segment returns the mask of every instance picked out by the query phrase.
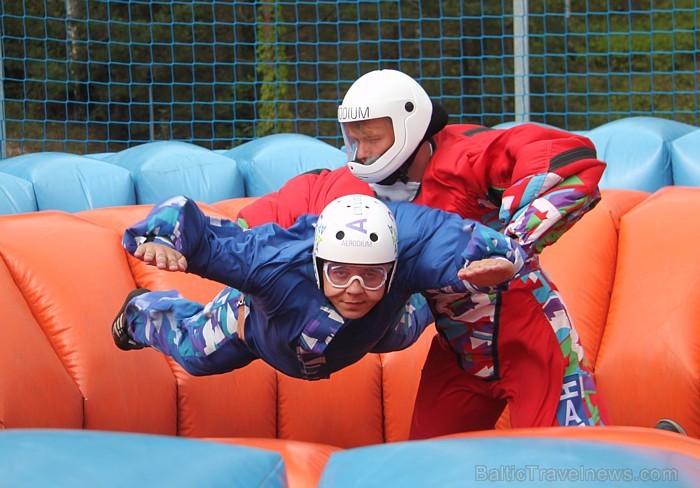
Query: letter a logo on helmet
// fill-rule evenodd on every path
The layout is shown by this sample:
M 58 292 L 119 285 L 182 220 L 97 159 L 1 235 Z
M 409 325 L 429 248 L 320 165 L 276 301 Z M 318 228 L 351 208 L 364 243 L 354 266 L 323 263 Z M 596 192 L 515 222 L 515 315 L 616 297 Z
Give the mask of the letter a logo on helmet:
M 393 263 L 392 278 L 398 254 L 398 237 L 394 216 L 385 204 L 375 198 L 364 195 L 349 195 L 337 199 L 326 206 L 319 216 L 316 224 L 313 253 L 314 266 L 318 283 L 321 288 L 319 271 L 323 260 L 349 264 L 370 265 Z
M 364 234 L 368 233 L 367 232 L 364 227 L 364 225 L 367 221 L 367 219 L 362 219 L 352 222 L 348 222 L 347 227 L 351 229 L 356 230 Z

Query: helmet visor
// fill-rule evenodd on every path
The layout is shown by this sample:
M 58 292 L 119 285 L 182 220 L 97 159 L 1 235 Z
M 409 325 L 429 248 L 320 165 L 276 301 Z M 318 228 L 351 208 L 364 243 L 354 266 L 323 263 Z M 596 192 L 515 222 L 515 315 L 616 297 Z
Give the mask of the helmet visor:
M 329 283 L 334 287 L 344 289 L 349 287 L 356 279 L 364 289 L 371 291 L 376 291 L 383 287 L 386 282 L 388 275 L 388 271 L 386 266 L 365 266 L 351 265 L 339 263 L 325 262 L 323 268 L 324 274 Z
M 366 166 L 370 166 L 374 163 L 394 145 L 395 139 L 393 124 L 390 117 L 379 117 L 381 118 L 344 122 L 340 124 L 349 161 L 358 163 Z

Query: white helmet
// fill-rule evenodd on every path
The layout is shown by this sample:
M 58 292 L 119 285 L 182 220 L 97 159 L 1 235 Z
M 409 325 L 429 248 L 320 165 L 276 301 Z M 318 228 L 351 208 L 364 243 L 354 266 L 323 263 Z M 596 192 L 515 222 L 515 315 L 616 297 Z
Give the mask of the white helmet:
M 393 277 L 398 255 L 398 240 L 397 229 L 393 214 L 384 203 L 370 196 L 354 194 L 338 198 L 326 206 L 319 216 L 316 225 L 313 252 L 314 267 L 318 286 L 322 289 L 320 278 L 323 260 L 349 264 L 373 265 L 393 263 L 391 274 L 387 281 L 387 292 Z
M 386 69 L 369 72 L 362 76 L 352 84 L 338 109 L 338 119 L 340 123 L 349 160 L 349 168 L 356 177 L 371 183 L 380 182 L 394 173 L 406 162 L 423 141 L 431 120 L 433 105 L 426 91 L 411 77 L 399 71 Z M 394 144 L 370 164 L 366 165 L 356 161 L 357 140 L 346 132 L 346 123 L 381 118 L 390 117 L 394 132 Z

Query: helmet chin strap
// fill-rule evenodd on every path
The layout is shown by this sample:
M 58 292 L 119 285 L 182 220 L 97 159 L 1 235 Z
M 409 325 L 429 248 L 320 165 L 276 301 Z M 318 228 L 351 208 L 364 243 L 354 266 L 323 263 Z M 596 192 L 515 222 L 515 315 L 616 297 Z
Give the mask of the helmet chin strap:
M 415 158 L 416 153 L 414 152 L 402 166 L 397 170 L 386 178 L 377 183 L 379 185 L 390 186 L 394 184 L 399 180 L 404 183 L 408 183 L 408 177 L 407 173 Z
M 400 168 L 383 180 L 377 183 L 379 185 L 391 186 L 400 180 L 403 183 L 408 183 L 408 172 L 424 142 L 428 142 L 430 153 L 429 158 L 433 153 L 433 142 L 432 137 L 423 141 L 402 165 Z
M 432 113 L 430 122 L 423 139 L 414 152 L 409 157 L 400 168 L 383 180 L 377 183 L 380 185 L 392 185 L 400 180 L 404 183 L 408 183 L 408 170 L 413 163 L 418 152 L 425 141 L 429 142 L 431 154 L 432 157 L 434 144 L 433 137 L 436 134 L 446 126 L 448 121 L 448 114 L 442 105 L 432 100 Z

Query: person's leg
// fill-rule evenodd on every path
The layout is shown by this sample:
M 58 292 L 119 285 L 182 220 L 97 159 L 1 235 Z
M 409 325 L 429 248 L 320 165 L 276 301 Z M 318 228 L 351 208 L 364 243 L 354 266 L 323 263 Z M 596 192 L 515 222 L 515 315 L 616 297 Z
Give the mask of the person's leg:
M 425 362 L 414 407 L 409 439 L 423 439 L 460 432 L 493 429 L 505 406 L 506 401 L 485 396 L 490 386 L 489 382 L 466 373 L 458 364 L 457 357 L 440 337 L 436 335 Z
M 584 363 L 583 349 L 559 293 L 549 279 L 541 272 L 536 270 L 523 279 L 514 281 L 508 291 L 503 294 L 500 312 L 500 335 L 498 345 L 498 356 L 501 369 L 501 376 L 497 387 L 508 400 L 512 427 L 569 426 L 602 425 L 608 422 L 608 418 L 592 377 Z
M 240 292 L 232 288 L 226 288 L 211 302 L 204 306 L 198 303 L 182 298 L 177 291 L 156 291 L 138 295 L 130 300 L 125 309 L 126 322 L 128 334 L 136 343 L 154 348 L 171 357 L 192 375 L 216 374 L 227 372 L 244 366 L 256 358 L 238 336 L 238 319 Z
M 512 282 L 507 292 L 494 295 L 475 294 L 458 297 L 448 293 L 427 293 L 437 314 L 436 325 L 449 340 L 450 351 L 440 350 L 434 342 L 424 366 L 412 423 L 411 436 L 441 435 L 467 430 L 491 428 L 500 414 L 501 406 L 493 419 L 492 404 L 501 405 L 506 399 L 510 403 L 511 426 L 526 427 L 561 425 L 598 425 L 609 423 L 609 418 L 583 360 L 583 350 L 558 292 L 547 276 L 536 268 Z M 449 405 L 468 409 L 469 413 L 461 413 Z M 470 419 L 460 420 L 461 415 L 469 415 Z

